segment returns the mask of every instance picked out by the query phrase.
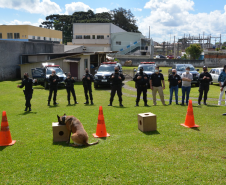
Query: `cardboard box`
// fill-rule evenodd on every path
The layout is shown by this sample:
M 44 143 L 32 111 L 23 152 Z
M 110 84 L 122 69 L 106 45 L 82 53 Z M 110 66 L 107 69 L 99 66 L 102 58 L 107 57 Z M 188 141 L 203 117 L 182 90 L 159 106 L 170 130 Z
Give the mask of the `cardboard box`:
M 52 123 L 53 137 L 53 142 L 57 142 L 66 141 L 68 140 L 68 131 L 66 127 L 66 125 L 59 125 L 58 122 L 54 122 Z
M 142 131 L 142 132 L 155 131 L 157 130 L 157 119 L 156 115 L 150 112 L 146 113 L 144 113 L 138 114 L 138 129 Z

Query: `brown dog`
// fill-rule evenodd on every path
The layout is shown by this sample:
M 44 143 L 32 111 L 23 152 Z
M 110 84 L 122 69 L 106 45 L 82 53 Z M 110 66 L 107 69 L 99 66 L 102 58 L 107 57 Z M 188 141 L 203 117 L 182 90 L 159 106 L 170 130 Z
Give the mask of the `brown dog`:
M 88 141 L 88 135 L 79 119 L 78 119 L 73 116 L 66 116 L 66 114 L 64 114 L 64 116 L 59 117 L 57 114 L 59 124 L 62 125 L 66 125 L 67 128 L 69 132 L 68 139 L 67 143 L 70 143 L 70 136 L 74 143 L 75 144 L 71 146 L 89 146 L 97 144 L 99 141 L 92 143 L 89 144 Z M 72 132 L 72 136 L 71 134 Z

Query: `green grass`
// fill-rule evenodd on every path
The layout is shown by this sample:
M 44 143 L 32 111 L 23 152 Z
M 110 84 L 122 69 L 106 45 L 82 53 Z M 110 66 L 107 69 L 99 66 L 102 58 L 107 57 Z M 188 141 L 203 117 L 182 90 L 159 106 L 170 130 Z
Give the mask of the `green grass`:
M 31 102 L 33 111 L 30 113 L 23 112 L 25 100 L 21 89 L 15 88 L 20 81 L 6 81 L 0 83 L 0 111 L 6 110 L 10 129 L 12 137 L 16 141 L 15 145 L 7 147 L 0 147 L 0 159 L 1 163 L 0 174 L 0 184 L 226 184 L 226 144 L 225 133 L 226 128 L 225 119 L 222 115 L 226 110 L 224 106 L 198 106 L 194 104 L 194 112 L 196 125 L 200 125 L 199 129 L 189 129 L 179 125 L 184 122 L 187 110 L 187 106 L 162 106 L 159 101 L 157 106 L 143 107 L 143 102 L 140 103 L 140 107 L 134 107 L 136 98 L 129 96 L 137 93 L 123 88 L 123 100 L 124 108 L 118 107 L 118 98 L 116 97 L 112 107 L 108 107 L 110 95 L 109 89 L 104 89 L 93 90 L 94 100 L 95 106 L 87 106 L 83 104 L 85 100 L 81 83 L 77 83 L 75 86 L 76 93 L 79 104 L 75 106 L 67 106 L 66 89 L 59 89 L 57 99 L 60 105 L 48 107 L 47 103 L 48 91 L 39 86 L 34 86 L 34 91 L 33 98 Z M 77 117 L 82 123 L 89 136 L 89 142 L 97 141 L 91 134 L 95 133 L 98 116 L 99 106 L 102 104 L 107 131 L 111 136 L 105 139 L 101 139 L 98 145 L 87 147 L 70 147 L 64 143 L 52 143 L 52 122 L 57 122 L 57 114 L 62 115 L 65 113 Z M 140 132 L 137 127 L 137 113 L 151 112 L 157 115 L 157 123 L 158 127 L 157 131 L 145 133 Z M 210 96 L 217 99 L 219 95 L 219 86 L 211 86 Z M 191 97 L 198 97 L 197 88 L 193 87 L 191 93 Z M 135 86 L 133 82 L 128 82 L 127 85 Z M 168 89 L 166 89 L 164 94 L 168 95 Z M 149 93 L 148 97 L 152 97 Z

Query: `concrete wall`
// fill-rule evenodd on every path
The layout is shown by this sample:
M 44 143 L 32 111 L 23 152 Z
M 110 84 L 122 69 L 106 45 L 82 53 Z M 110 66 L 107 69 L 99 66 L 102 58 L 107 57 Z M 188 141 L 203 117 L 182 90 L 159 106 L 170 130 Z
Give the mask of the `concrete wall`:
M 0 40 L 0 81 L 13 79 L 20 78 L 20 69 L 19 64 L 21 64 L 21 55 L 23 54 L 27 54 L 48 53 L 52 53 L 57 50 L 59 51 L 60 49 L 58 48 L 62 48 L 62 49 L 61 53 L 65 52 L 64 51 L 62 46 L 56 46 L 57 49 L 53 49 L 54 44 L 50 43 L 40 43 L 26 42 L 6 41 Z
M 127 60 L 131 60 L 132 62 L 132 66 L 137 67 L 140 63 L 141 62 L 155 62 L 158 66 L 167 67 L 172 67 L 172 65 L 177 64 L 191 64 L 195 67 L 203 67 L 204 65 L 208 67 L 221 67 L 226 64 L 226 58 L 221 60 L 217 60 L 213 59 L 212 60 L 208 59 L 202 60 L 182 60 L 156 59 L 150 59 L 150 56 L 116 56 L 117 59 L 121 61 L 119 62 L 123 65 Z

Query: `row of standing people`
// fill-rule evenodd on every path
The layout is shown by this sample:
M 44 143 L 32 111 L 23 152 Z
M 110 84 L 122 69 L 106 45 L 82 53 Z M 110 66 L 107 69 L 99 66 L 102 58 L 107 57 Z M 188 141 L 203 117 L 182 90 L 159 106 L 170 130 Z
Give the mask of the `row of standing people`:
M 150 88 L 152 91 L 153 101 L 153 105 L 156 105 L 156 95 L 158 91 L 162 104 L 165 105 L 164 95 L 163 91 L 165 88 L 165 83 L 163 74 L 159 72 L 159 67 L 155 67 L 155 73 L 153 73 L 149 79 L 147 74 L 143 72 L 143 68 L 141 67 L 139 72 L 135 75 L 133 79 L 136 83 L 137 93 L 136 106 L 139 106 L 139 104 L 141 93 L 143 93 L 144 106 L 149 106 L 147 103 L 147 91 L 148 87 L 147 84 L 150 84 Z M 172 75 L 169 75 L 168 80 L 170 84 L 170 94 L 169 105 L 171 105 L 173 96 L 173 91 L 175 94 L 175 100 L 178 105 L 178 84 L 182 82 L 182 101 L 181 105 L 188 104 L 189 96 L 191 88 L 191 82 L 193 77 L 190 72 L 190 68 L 186 67 L 186 72 L 182 74 L 182 78 L 178 75 L 176 69 L 172 69 Z M 110 104 L 107 106 L 112 106 L 112 105 L 116 91 L 119 99 L 119 105 L 122 106 L 122 82 L 125 78 L 123 74 L 119 72 L 119 68 L 115 66 L 115 72 L 110 77 L 112 84 L 111 89 L 110 100 Z M 204 105 L 207 105 L 207 96 L 209 89 L 209 85 L 212 80 L 211 76 L 208 72 L 207 66 L 203 66 L 203 73 L 200 74 L 199 79 L 200 84 L 199 88 L 199 92 L 198 103 L 200 105 L 204 94 Z M 22 85 L 18 85 L 19 88 L 23 88 L 25 86 L 24 92 L 26 101 L 25 106 L 26 106 L 25 111 L 31 111 L 31 106 L 30 101 L 32 97 L 33 91 L 32 84 L 38 80 L 33 80 L 28 77 L 28 73 L 24 73 L 24 79 Z M 89 98 L 92 105 L 93 103 L 92 86 L 93 78 L 92 74 L 90 74 L 87 68 L 82 80 L 83 82 L 84 91 L 86 102 L 83 104 L 89 104 Z M 54 93 L 53 98 L 53 104 L 57 105 L 56 99 L 57 95 L 57 85 L 59 81 L 59 77 L 56 75 L 55 71 L 52 71 L 52 74 L 49 79 L 50 83 L 48 102 L 49 106 L 52 98 L 52 94 Z M 68 104 L 70 104 L 70 96 L 71 92 L 74 100 L 74 104 L 78 104 L 74 88 L 74 79 L 69 72 L 65 81 L 67 93 Z M 223 85 L 226 78 L 226 64 L 224 70 L 220 75 L 218 80 L 221 88 L 221 91 L 218 103 L 219 106 L 223 95 L 223 94 L 226 89 Z M 184 100 L 186 96 L 186 101 Z

